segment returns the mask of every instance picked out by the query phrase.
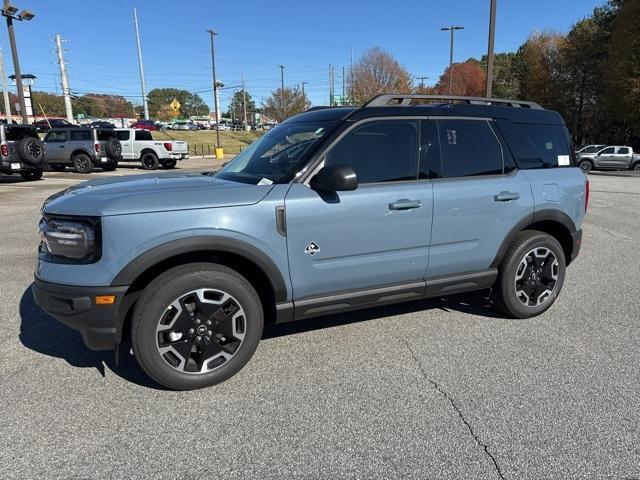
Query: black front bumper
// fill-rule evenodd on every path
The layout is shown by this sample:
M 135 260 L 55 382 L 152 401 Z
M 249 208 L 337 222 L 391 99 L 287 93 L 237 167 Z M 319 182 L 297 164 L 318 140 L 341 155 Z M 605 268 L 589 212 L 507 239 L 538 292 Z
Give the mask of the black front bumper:
M 114 287 L 87 287 L 64 285 L 45 282 L 36 278 L 32 288 L 36 304 L 57 320 L 81 333 L 85 345 L 92 350 L 111 350 L 116 347 L 117 339 L 116 330 L 119 323 L 120 309 L 123 299 L 128 287 L 124 286 Z M 95 300 L 96 295 L 116 295 L 115 303 L 107 305 L 96 305 Z

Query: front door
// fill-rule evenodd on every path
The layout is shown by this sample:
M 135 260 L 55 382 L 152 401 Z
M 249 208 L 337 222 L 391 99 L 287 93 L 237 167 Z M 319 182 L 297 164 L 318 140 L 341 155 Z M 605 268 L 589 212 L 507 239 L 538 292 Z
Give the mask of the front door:
M 305 298 L 423 281 L 427 266 L 432 212 L 432 186 L 430 182 L 417 180 L 419 157 L 419 124 L 417 120 L 370 120 L 355 126 L 334 145 L 325 156 L 324 164 L 348 164 L 356 171 L 359 185 L 355 191 L 328 193 L 316 192 L 303 183 L 293 183 L 285 199 L 288 254 L 294 301 Z
M 607 147 L 601 151 L 598 155 L 596 160 L 598 168 L 615 168 L 616 162 L 616 157 L 615 153 L 616 151 L 616 147 Z
M 50 130 L 45 138 L 46 150 L 46 155 L 47 161 L 51 162 L 69 160 L 69 153 L 67 147 L 67 130 Z

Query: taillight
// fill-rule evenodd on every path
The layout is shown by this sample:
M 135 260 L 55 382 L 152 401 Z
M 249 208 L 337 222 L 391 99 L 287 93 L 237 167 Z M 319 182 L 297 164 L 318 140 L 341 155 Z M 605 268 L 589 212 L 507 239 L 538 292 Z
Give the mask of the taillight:
M 94 146 L 96 152 L 99 153 L 101 150 L 101 145 L 99 143 L 95 143 Z
M 172 143 L 168 142 L 164 143 L 163 144 L 164 148 L 168 151 L 172 151 Z
M 2 156 L 8 156 L 9 154 L 9 149 L 7 144 L 2 144 L 0 147 L 0 152 Z
M 590 191 L 590 184 L 588 179 L 586 180 L 585 189 L 585 213 L 587 210 L 589 201 Z

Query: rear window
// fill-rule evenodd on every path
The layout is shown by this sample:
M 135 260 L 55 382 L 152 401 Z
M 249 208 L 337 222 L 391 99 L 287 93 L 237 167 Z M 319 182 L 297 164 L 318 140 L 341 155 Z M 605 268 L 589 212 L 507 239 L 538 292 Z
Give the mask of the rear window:
M 135 133 L 135 140 L 139 140 L 144 141 L 149 140 L 153 140 L 152 136 L 150 132 L 146 130 L 136 130 Z
M 5 129 L 6 141 L 18 141 L 26 137 L 34 137 L 39 138 L 37 132 L 35 128 L 25 127 L 18 127 L 7 126 Z
M 105 141 L 111 138 L 117 137 L 116 136 L 115 131 L 110 129 L 98 129 L 97 132 L 97 139 L 100 141 Z
M 561 125 L 535 124 L 515 124 L 507 120 L 499 119 L 496 121 L 512 152 L 520 169 L 530 169 L 572 166 L 573 162 L 566 129 Z

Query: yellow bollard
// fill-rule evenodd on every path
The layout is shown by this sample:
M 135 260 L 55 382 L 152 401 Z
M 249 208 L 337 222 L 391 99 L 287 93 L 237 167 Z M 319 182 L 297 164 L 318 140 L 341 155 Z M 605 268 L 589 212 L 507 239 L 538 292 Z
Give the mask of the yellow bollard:
M 216 148 L 215 149 L 215 155 L 216 159 L 223 159 L 224 154 L 223 149 L 222 147 Z

